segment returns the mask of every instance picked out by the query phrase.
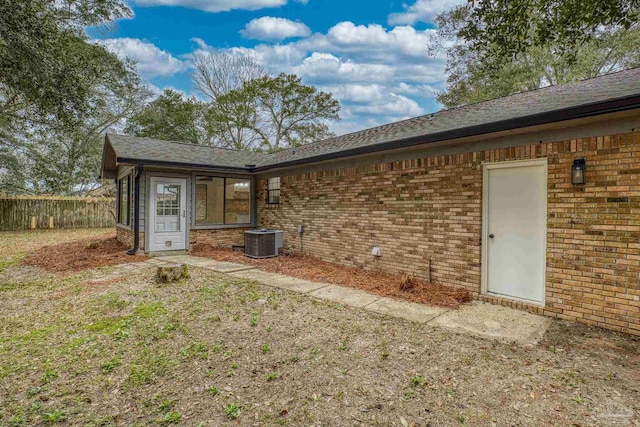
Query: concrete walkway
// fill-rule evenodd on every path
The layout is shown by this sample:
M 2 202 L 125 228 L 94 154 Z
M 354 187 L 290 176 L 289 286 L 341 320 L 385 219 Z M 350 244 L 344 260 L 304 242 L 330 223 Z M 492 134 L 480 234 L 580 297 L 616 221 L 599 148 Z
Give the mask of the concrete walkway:
M 234 277 L 254 280 L 269 286 L 305 294 L 317 298 L 327 300 L 381 314 L 451 330 L 470 335 L 533 346 L 537 344 L 549 327 L 551 320 L 545 317 L 501 306 L 475 301 L 456 310 L 409 302 L 380 296 L 356 289 L 325 283 L 315 282 L 280 274 L 263 271 L 249 265 L 220 261 L 187 255 L 153 257 L 149 262 L 155 264 L 163 264 L 168 262 L 185 264 L 227 274 Z

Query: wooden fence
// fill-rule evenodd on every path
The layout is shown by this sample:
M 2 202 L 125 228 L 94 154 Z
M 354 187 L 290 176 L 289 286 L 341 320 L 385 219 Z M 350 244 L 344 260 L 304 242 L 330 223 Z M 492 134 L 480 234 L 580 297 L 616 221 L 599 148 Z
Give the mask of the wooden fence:
M 54 228 L 88 228 L 111 227 L 115 225 L 114 215 L 115 211 L 115 198 L 52 197 L 0 197 L 0 230 L 12 230 Z

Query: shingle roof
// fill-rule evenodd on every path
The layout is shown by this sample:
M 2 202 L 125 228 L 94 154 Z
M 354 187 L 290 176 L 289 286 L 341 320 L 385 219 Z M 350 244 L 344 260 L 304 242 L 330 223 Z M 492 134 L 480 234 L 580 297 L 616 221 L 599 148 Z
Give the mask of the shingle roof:
M 214 167 L 237 168 L 245 169 L 247 165 L 255 165 L 263 162 L 266 154 L 253 152 L 205 146 L 196 144 L 128 136 L 109 133 L 106 138 L 113 148 L 119 160 L 165 163 L 171 163 L 189 165 L 198 165 Z
M 110 134 L 106 137 L 111 143 L 118 158 L 122 158 L 163 162 L 237 168 L 244 168 L 249 164 L 255 164 L 259 170 L 305 162 L 310 162 L 350 155 L 366 150 L 378 150 L 398 148 L 404 143 L 417 144 L 468 136 L 557 121 L 607 112 L 613 109 L 640 108 L 640 67 L 568 84 L 552 86 L 464 106 L 372 128 L 270 154 L 230 150 L 211 147 Z
M 284 150 L 271 156 L 268 164 L 271 165 L 323 155 L 411 138 L 440 134 L 450 131 L 507 121 L 558 111 L 620 98 L 640 95 L 640 68 L 627 70 L 563 85 L 556 85 L 451 109 L 406 120 L 388 124 L 291 149 Z M 565 119 L 559 114 L 557 119 Z

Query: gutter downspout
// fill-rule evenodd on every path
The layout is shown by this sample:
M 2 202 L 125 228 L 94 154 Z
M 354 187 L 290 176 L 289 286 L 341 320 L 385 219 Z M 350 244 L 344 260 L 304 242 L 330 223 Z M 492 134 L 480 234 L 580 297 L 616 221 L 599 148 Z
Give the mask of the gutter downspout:
M 133 247 L 125 252 L 129 255 L 134 255 L 138 252 L 139 248 L 139 206 L 140 184 L 140 179 L 143 169 L 143 165 L 138 165 L 136 175 L 134 181 L 134 200 L 133 219 L 134 223 L 133 232 Z

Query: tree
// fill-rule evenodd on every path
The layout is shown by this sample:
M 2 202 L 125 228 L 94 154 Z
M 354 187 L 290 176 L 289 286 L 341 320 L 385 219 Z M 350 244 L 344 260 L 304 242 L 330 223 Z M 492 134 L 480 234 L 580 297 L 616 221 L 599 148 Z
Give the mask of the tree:
M 533 90 L 547 85 L 567 83 L 640 64 L 640 51 L 636 48 L 640 42 L 640 30 L 636 24 L 627 30 L 623 28 L 602 28 L 597 37 L 586 42 L 570 54 L 565 53 L 554 43 L 543 45 L 530 45 L 513 60 L 505 61 L 500 57 L 492 57 L 490 52 L 476 50 L 478 45 L 464 40 L 463 32 L 471 20 L 477 19 L 473 9 L 470 5 L 462 5 L 437 16 L 438 34 L 436 39 L 432 41 L 430 47 L 434 52 L 440 48 L 448 47 L 447 82 L 447 90 L 438 96 L 438 101 L 449 108 L 503 96 L 520 91 Z
M 193 98 L 185 99 L 182 93 L 167 88 L 161 95 L 132 117 L 127 123 L 125 133 L 136 136 L 188 142 L 196 144 L 207 143 L 202 126 L 202 113 L 204 107 L 202 103 Z
M 339 119 L 340 104 L 330 94 L 322 92 L 311 86 L 303 85 L 300 79 L 294 75 L 281 74 L 275 77 L 268 75 L 260 65 L 252 58 L 247 56 L 218 53 L 214 54 L 198 54 L 193 57 L 195 71 L 192 77 L 196 88 L 209 99 L 204 117 L 209 141 L 214 145 L 238 149 L 276 150 L 311 142 L 334 135 L 328 129 L 327 121 Z
M 193 56 L 195 72 L 191 75 L 196 89 L 209 100 L 205 116 L 206 126 L 209 142 L 214 145 L 237 149 L 251 149 L 259 144 L 259 136 L 251 130 L 256 126 L 257 119 L 255 99 L 238 90 L 247 82 L 265 75 L 265 71 L 252 57 L 241 55 L 234 55 L 223 53 L 200 53 Z
M 218 98 L 228 93 L 232 90 L 238 89 L 246 82 L 266 75 L 264 69 L 252 57 L 243 55 L 233 55 L 225 53 L 198 53 L 193 56 L 193 61 L 195 70 L 192 76 L 195 87 L 199 91 L 211 101 L 216 102 Z
M 130 73 L 125 80 L 120 80 L 109 85 L 96 85 L 92 90 L 90 106 L 85 115 L 83 121 L 72 126 L 62 126 L 54 116 L 37 122 L 29 121 L 25 126 L 14 126 L 8 133 L 6 129 L 0 131 L 0 163 L 4 170 L 0 170 L 0 191 L 23 194 L 52 194 L 71 195 L 84 193 L 99 186 L 97 178 L 100 164 L 105 131 L 110 128 L 121 127 L 122 123 L 145 105 L 151 93 L 141 82 L 136 73 Z
M 130 16 L 131 12 L 120 0 L 3 0 L 0 4 L 0 189 L 12 193 L 41 194 L 75 194 L 96 186 L 104 133 L 109 127 L 118 126 L 146 103 L 150 93 L 140 79 L 131 61 L 123 61 L 100 45 L 90 42 L 84 27 L 106 25 L 118 18 Z
M 115 19 L 130 16 L 131 12 L 120 0 L 64 0 L 60 1 L 38 0 L 3 0 L 0 4 L 0 125 L 7 126 L 12 120 L 21 118 L 20 110 L 31 108 L 32 117 L 36 113 L 42 116 L 53 115 L 65 123 L 81 120 L 81 116 L 90 108 L 90 94 L 93 88 L 94 76 L 100 76 L 104 82 L 118 79 L 128 72 L 126 64 L 116 58 L 99 45 L 89 43 L 84 27 L 107 24 Z
M 247 98 L 256 100 L 258 111 L 258 119 L 253 130 L 261 139 L 261 148 L 269 151 L 273 151 L 288 147 L 304 144 L 333 136 L 328 127 L 327 121 L 339 119 L 340 104 L 330 93 L 323 92 L 312 86 L 303 85 L 300 78 L 295 75 L 280 74 L 276 77 L 265 76 L 246 82 L 240 90 Z
M 598 38 L 603 28 L 608 28 L 614 31 L 620 29 L 630 30 L 640 19 L 640 0 L 482 0 L 474 1 L 470 0 L 468 4 L 471 14 L 459 34 L 466 42 L 470 43 L 473 50 L 487 53 L 479 59 L 497 59 L 501 62 L 516 58 L 531 47 L 539 47 L 554 46 L 557 52 L 573 61 L 575 51 L 586 43 Z

